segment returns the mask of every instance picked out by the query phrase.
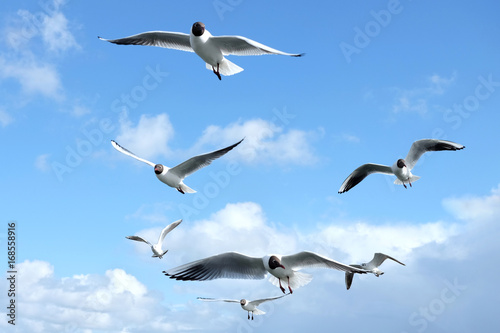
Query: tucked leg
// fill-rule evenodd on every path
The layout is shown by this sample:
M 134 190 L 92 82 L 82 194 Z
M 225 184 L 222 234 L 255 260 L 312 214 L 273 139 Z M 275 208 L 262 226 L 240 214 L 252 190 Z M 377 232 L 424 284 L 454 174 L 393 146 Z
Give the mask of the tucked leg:
M 219 63 L 217 63 L 217 70 L 214 70 L 216 69 L 212 66 L 213 71 L 217 76 L 219 79 L 220 80 L 221 80 L 221 76 L 219 72 Z
M 178 187 L 177 189 L 180 193 L 185 194 L 185 192 L 180 188 L 182 187 Z
M 279 279 L 278 278 L 279 282 L 279 286 L 282 292 L 285 294 L 285 288 L 283 288 L 281 284 L 281 280 Z

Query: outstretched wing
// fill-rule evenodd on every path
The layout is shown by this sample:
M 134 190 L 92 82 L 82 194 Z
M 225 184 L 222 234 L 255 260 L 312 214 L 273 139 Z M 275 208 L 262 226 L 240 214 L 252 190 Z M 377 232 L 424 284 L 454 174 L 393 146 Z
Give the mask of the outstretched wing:
M 334 269 L 346 272 L 350 272 L 363 274 L 368 272 L 366 270 L 357 268 L 349 265 L 344 264 L 312 252 L 307 251 L 303 251 L 293 255 L 284 256 L 281 258 L 281 262 L 286 268 L 289 264 L 290 268 L 297 269 L 308 267 L 327 268 Z
M 234 252 L 228 252 L 192 262 L 162 272 L 173 279 L 187 281 L 202 281 L 222 278 L 245 279 L 262 279 L 266 276 L 267 272 L 264 266 L 261 258 L 250 257 Z
M 342 193 L 346 192 L 355 186 L 359 183 L 370 174 L 375 173 L 393 174 L 393 173 L 390 167 L 385 165 L 376 164 L 368 163 L 370 164 L 365 164 L 359 167 L 352 172 L 344 181 L 339 189 L 338 193 Z
M 354 273 L 350 272 L 346 272 L 345 275 L 345 282 L 347 290 L 349 290 L 352 284 L 353 279 L 354 275 Z
M 196 171 L 212 163 L 212 161 L 224 155 L 238 145 L 243 141 L 243 139 L 238 142 L 232 145 L 222 149 L 193 157 L 182 163 L 168 170 L 183 179 L 191 174 Z
M 255 300 L 248 302 L 256 306 L 260 305 L 262 303 L 269 301 L 275 300 L 283 297 L 288 295 L 290 294 L 284 294 L 286 295 L 282 295 L 274 297 L 267 298 Z
M 113 140 L 111 140 L 111 143 L 114 148 L 120 152 L 124 154 L 134 158 L 149 165 L 154 167 L 155 165 L 155 163 L 153 163 L 147 160 L 141 158 L 137 156 L 136 155 L 125 148 L 121 146 L 116 142 Z
M 139 236 L 126 236 L 126 238 L 132 240 L 136 241 L 140 241 L 146 243 L 151 246 L 152 244 L 146 240 Z
M 291 56 L 295 57 L 299 57 L 304 55 L 303 53 L 299 54 L 293 54 L 280 51 L 255 41 L 245 37 L 239 36 L 215 36 L 210 39 L 217 47 L 219 47 L 224 55 L 236 55 L 243 56 L 258 55 L 273 54 Z
M 240 301 L 239 300 L 225 299 L 206 298 L 202 297 L 198 297 L 196 298 L 203 301 L 214 302 L 225 302 L 236 303 L 240 303 Z
M 382 253 L 376 253 L 375 252 L 374 257 L 371 261 L 367 263 L 367 267 L 370 269 L 372 269 L 376 267 L 379 267 L 386 259 L 390 259 L 402 265 L 406 265 L 392 257 Z
M 429 151 L 437 151 L 452 150 L 450 151 L 460 150 L 466 147 L 463 145 L 449 141 L 444 140 L 430 139 L 423 139 L 414 142 L 411 147 L 405 159 L 406 165 L 409 170 L 413 169 L 419 158 L 425 153 Z
M 194 52 L 190 44 L 190 38 L 188 34 L 176 32 L 156 31 L 147 32 L 141 33 L 127 37 L 116 39 L 106 39 L 99 37 L 98 38 L 105 41 L 116 44 L 121 45 L 141 45 L 154 46 L 185 51 Z
M 158 241 L 158 245 L 160 245 L 163 241 L 166 235 L 176 227 L 182 222 L 182 219 L 179 220 L 174 222 L 165 227 L 162 231 L 159 237 Z

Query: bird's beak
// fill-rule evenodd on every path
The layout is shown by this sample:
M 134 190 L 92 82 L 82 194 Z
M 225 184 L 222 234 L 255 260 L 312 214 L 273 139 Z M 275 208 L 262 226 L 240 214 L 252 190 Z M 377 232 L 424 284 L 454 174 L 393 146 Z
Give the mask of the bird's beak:
M 282 265 L 278 266 L 284 269 L 286 268 Z

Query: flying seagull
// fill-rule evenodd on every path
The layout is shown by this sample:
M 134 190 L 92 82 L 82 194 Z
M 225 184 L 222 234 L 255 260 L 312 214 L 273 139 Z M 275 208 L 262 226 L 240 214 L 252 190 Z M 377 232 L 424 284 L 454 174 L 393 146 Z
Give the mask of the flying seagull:
M 145 243 L 151 246 L 151 249 L 153 253 L 153 257 L 157 257 L 161 259 L 168 251 L 168 250 L 163 251 L 162 248 L 162 244 L 164 239 L 167 234 L 179 225 L 182 221 L 182 219 L 177 221 L 176 221 L 167 226 L 161 231 L 157 244 L 151 244 L 150 242 L 139 236 L 126 236 L 126 238 L 131 240 L 144 242 Z
M 370 262 L 366 263 L 362 263 L 361 265 L 354 264 L 350 266 L 366 270 L 368 272 L 372 273 L 378 277 L 385 273 L 378 268 L 386 259 L 390 259 L 400 264 L 405 266 L 405 264 L 399 261 L 394 258 L 382 253 L 375 253 L 373 258 Z M 347 290 L 349 290 L 351 286 L 353 280 L 354 272 L 345 272 L 345 282 Z
M 156 31 L 146 32 L 119 39 L 106 39 L 99 37 L 98 38 L 115 44 L 124 45 L 146 45 L 181 50 L 195 53 L 206 62 L 207 69 L 212 70 L 221 81 L 221 74 L 227 76 L 241 72 L 243 69 L 226 59 L 224 56 L 231 55 L 237 55 L 242 56 L 255 55 L 274 54 L 299 57 L 304 54 L 296 54 L 286 53 L 272 48 L 247 38 L 239 36 L 212 36 L 210 32 L 205 29 L 205 25 L 201 22 L 195 22 L 191 29 L 191 33 L 187 34 L 178 32 Z
M 304 251 L 291 255 L 284 256 L 275 254 L 265 256 L 261 258 L 255 257 L 251 257 L 235 252 L 229 252 L 213 256 L 176 267 L 162 272 L 166 275 L 173 279 L 185 281 L 203 281 L 221 278 L 244 279 L 262 279 L 266 277 L 267 273 L 271 274 L 269 281 L 280 288 L 284 294 L 286 289 L 282 286 L 282 280 L 286 283 L 291 294 L 293 290 L 307 284 L 312 280 L 312 276 L 298 271 L 299 269 L 309 267 L 328 268 L 348 272 L 364 274 L 369 271 L 344 264 L 312 252 Z
M 111 139 L 111 144 L 115 149 L 124 154 L 132 157 L 149 165 L 154 167 L 154 171 L 158 179 L 169 186 L 175 188 L 183 194 L 188 193 L 193 193 L 197 192 L 183 183 L 183 179 L 198 170 L 210 164 L 214 160 L 224 155 L 242 142 L 243 139 L 232 145 L 222 149 L 193 157 L 172 168 L 169 168 L 161 164 L 156 164 L 141 158 L 137 156 Z
M 408 183 L 411 188 L 413 182 L 421 178 L 412 174 L 411 171 L 421 156 L 425 153 L 429 151 L 460 150 L 466 147 L 462 145 L 451 141 L 432 139 L 423 139 L 414 142 L 411 147 L 405 159 L 399 159 L 391 166 L 370 163 L 362 165 L 352 172 L 343 182 L 338 192 L 342 193 L 346 192 L 355 186 L 372 173 L 381 173 L 394 175 L 398 178 L 394 182 L 395 184 L 402 185 L 407 189 L 406 183 Z
M 248 311 L 248 319 L 250 319 L 250 313 L 252 314 L 251 319 L 254 320 L 254 315 L 262 315 L 266 313 L 256 307 L 265 302 L 275 300 L 283 297 L 287 295 L 282 295 L 280 296 L 267 298 L 250 301 L 243 299 L 239 300 L 225 299 L 220 299 L 208 298 L 198 297 L 197 299 L 204 301 L 213 302 L 217 302 L 217 301 L 233 303 L 239 303 L 242 309 Z

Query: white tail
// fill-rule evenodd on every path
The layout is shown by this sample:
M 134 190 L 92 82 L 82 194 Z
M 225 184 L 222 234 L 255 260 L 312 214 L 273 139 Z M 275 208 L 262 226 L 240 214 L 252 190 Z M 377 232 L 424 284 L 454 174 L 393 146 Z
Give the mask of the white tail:
M 293 275 L 290 279 L 290 286 L 292 289 L 296 289 L 309 283 L 312 279 L 312 275 L 306 273 L 302 273 L 295 270 Z M 278 287 L 279 287 L 279 282 L 278 278 L 277 278 L 272 275 L 270 275 L 269 281 L 274 285 Z M 282 285 L 287 285 L 287 281 L 282 279 L 281 281 Z
M 224 58 L 220 64 L 219 65 L 219 73 L 225 76 L 228 76 L 236 74 L 244 70 L 240 67 L 235 64 Z M 211 65 L 207 63 L 206 64 L 206 68 L 210 70 L 213 70 Z
M 182 190 L 183 192 L 188 193 L 196 193 L 196 191 L 192 189 L 183 183 L 179 184 L 179 186 Z
M 418 176 L 413 175 L 409 178 L 409 182 L 412 183 L 421 178 L 422 177 Z M 394 184 L 399 185 L 403 185 L 403 182 L 401 180 L 397 179 L 394 182 Z M 408 181 L 405 181 L 405 183 L 408 183 Z

